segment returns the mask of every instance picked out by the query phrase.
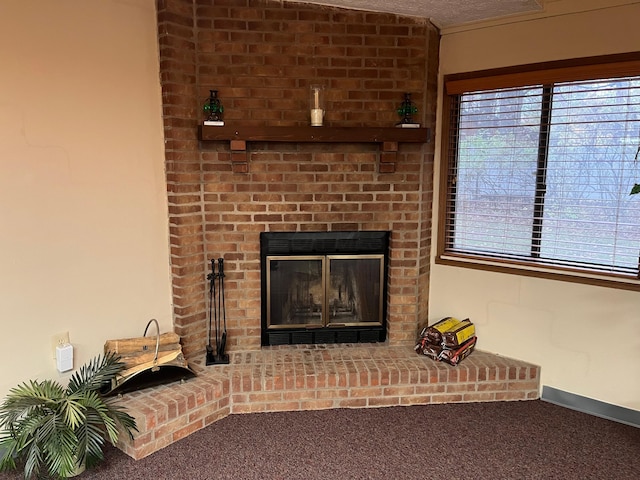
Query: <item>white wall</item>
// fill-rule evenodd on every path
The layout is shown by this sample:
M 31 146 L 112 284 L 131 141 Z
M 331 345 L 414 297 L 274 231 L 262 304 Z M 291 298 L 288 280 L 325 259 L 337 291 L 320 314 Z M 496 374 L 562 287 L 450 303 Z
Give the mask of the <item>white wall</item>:
M 430 324 L 444 316 L 469 317 L 477 324 L 478 348 L 541 365 L 542 383 L 562 390 L 640 411 L 640 293 L 564 282 L 488 272 L 433 264 L 430 283 Z M 546 10 L 543 14 L 510 18 L 499 22 L 490 22 L 445 30 L 441 41 L 440 80 L 447 74 L 546 61 L 636 51 L 640 49 L 640 2 L 617 0 L 563 0 L 545 2 Z M 440 157 L 440 138 L 437 134 L 436 158 Z
M 100 352 L 106 339 L 141 335 L 149 318 L 157 318 L 163 332 L 172 329 L 167 214 L 155 4 L 154 0 L 107 0 L 87 2 L 82 0 L 1 0 L 0 5 L 0 317 L 3 340 L 0 350 L 0 399 L 14 384 L 34 377 L 66 380 L 69 375 L 58 375 L 51 353 L 51 336 L 68 330 L 76 355 L 76 367 Z

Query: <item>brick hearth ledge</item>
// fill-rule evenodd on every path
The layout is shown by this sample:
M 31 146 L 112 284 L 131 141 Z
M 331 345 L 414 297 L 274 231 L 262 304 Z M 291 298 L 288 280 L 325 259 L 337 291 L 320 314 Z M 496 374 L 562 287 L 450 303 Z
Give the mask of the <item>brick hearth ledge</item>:
M 458 366 L 454 367 L 418 354 L 411 347 L 393 347 L 383 344 L 330 345 L 270 347 L 257 351 L 230 353 L 230 364 L 207 366 L 203 362 L 189 362 L 198 376 L 184 383 L 172 383 L 125 394 L 119 401 L 137 421 L 139 432 L 132 441 L 121 436 L 120 449 L 136 460 L 149 455 L 231 414 L 265 412 L 420 405 L 440 403 L 530 400 L 539 398 L 540 367 L 524 362 L 476 350 Z

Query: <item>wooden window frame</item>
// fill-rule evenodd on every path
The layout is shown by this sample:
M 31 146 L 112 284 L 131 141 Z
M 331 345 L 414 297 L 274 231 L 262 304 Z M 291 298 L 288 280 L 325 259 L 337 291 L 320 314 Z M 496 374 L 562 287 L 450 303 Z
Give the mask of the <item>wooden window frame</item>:
M 438 230 L 435 263 L 439 264 L 533 277 L 557 280 L 636 291 L 640 291 L 640 278 L 633 278 L 627 275 L 598 273 L 570 267 L 536 265 L 534 261 L 530 262 L 447 252 L 447 200 L 449 196 L 448 174 L 452 160 L 450 149 L 452 107 L 462 93 L 485 90 L 562 82 L 601 79 L 640 75 L 640 51 L 631 53 L 549 62 L 458 74 L 445 75 L 444 80 L 444 92 L 443 97 L 439 189 Z

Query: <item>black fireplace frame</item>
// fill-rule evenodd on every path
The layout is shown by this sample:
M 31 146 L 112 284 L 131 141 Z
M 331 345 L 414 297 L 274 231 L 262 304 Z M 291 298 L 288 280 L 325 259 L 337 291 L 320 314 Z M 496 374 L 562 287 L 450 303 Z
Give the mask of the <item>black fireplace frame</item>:
M 387 333 L 387 308 L 389 251 L 390 231 L 341 231 L 339 232 L 261 232 L 260 237 L 261 289 L 261 345 L 321 344 L 344 343 L 362 343 L 385 342 Z M 267 293 L 267 256 L 276 256 L 347 255 L 357 255 L 359 254 L 367 255 L 376 254 L 383 254 L 382 318 L 382 324 L 359 326 L 351 326 L 297 327 L 273 330 L 268 328 Z

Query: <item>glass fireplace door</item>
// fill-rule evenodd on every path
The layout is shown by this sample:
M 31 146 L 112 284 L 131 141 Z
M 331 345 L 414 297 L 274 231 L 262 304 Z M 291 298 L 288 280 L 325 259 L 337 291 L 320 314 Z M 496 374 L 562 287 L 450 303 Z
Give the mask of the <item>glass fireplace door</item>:
M 266 256 L 267 275 L 267 329 L 373 326 L 381 326 L 383 322 L 383 303 L 384 255 L 372 255 Z
M 325 296 L 325 256 L 267 256 L 267 263 L 268 274 L 267 283 L 267 321 L 269 329 L 302 327 L 309 328 L 324 326 Z
M 384 255 L 328 255 L 328 270 L 326 295 L 327 299 L 327 313 L 326 326 L 343 326 L 382 325 L 382 319 L 383 298 L 382 291 L 384 276 Z

